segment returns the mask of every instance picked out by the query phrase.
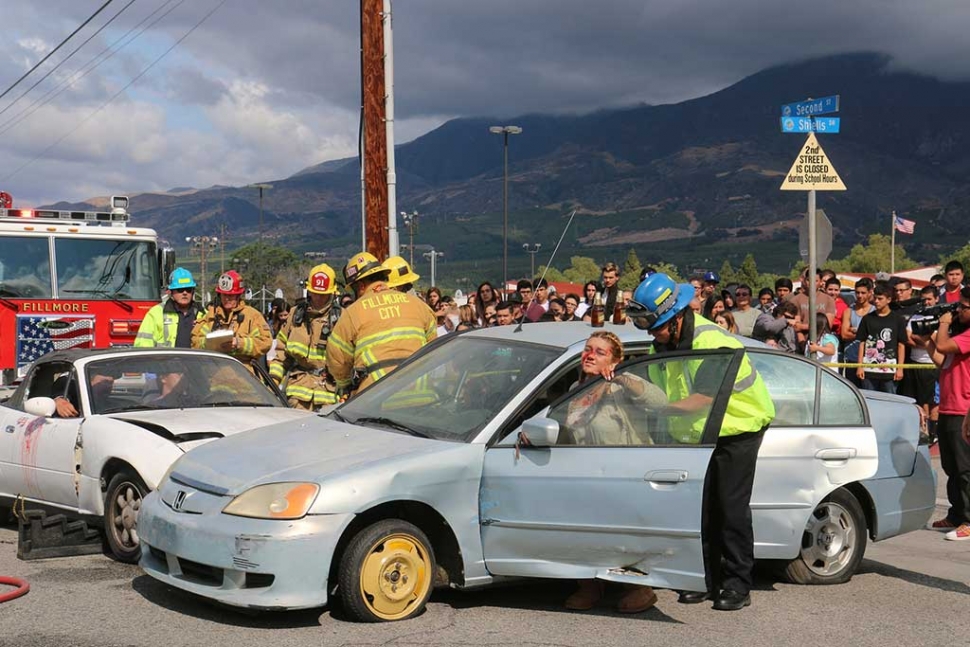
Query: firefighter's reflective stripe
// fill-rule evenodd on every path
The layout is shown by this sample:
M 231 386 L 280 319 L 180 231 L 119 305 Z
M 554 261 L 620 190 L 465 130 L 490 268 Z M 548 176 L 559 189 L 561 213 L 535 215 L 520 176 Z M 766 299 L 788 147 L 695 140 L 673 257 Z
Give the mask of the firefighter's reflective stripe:
M 759 431 L 769 424 L 775 417 L 774 406 L 763 380 L 745 353 L 738 371 L 718 435 L 724 437 Z M 650 380 L 664 388 L 671 403 L 693 394 L 693 380 L 703 360 L 686 359 L 654 364 L 649 367 Z M 725 348 L 744 348 L 742 342 L 727 333 L 717 325 L 696 314 L 694 318 L 695 323 L 692 341 L 692 350 L 702 350 Z M 707 411 L 671 419 L 671 434 L 678 442 L 695 444 L 700 442 L 707 419 Z M 651 346 L 648 353 L 655 354 L 655 349 Z
M 397 360 L 402 361 L 436 336 L 436 322 L 434 314 L 429 307 L 414 296 L 386 289 L 385 283 L 378 282 L 369 286 L 362 296 L 345 310 L 330 336 L 327 351 L 327 365 L 329 373 L 341 390 L 346 390 L 353 382 L 355 367 L 368 374 L 361 384 L 362 388 L 380 379 L 393 370 Z
M 299 325 L 295 324 L 297 308 L 293 308 L 277 336 L 277 343 L 275 355 L 270 364 L 270 376 L 279 384 L 286 378 L 285 394 L 289 400 L 296 400 L 311 404 L 311 409 L 338 402 L 336 393 L 325 385 L 326 348 L 324 340 L 324 328 L 329 325 L 330 311 L 328 307 L 320 311 L 309 309 L 304 311 Z M 285 376 L 289 365 L 289 375 Z
M 272 334 L 267 323 L 260 312 L 240 301 L 240 305 L 234 311 L 227 313 L 220 307 L 210 307 L 203 317 L 197 321 L 192 333 L 192 345 L 196 348 L 205 348 L 205 338 L 208 333 L 218 329 L 229 329 L 233 331 L 236 339 L 237 347 L 229 353 L 248 366 L 251 361 L 268 352 L 272 344 Z
M 135 347 L 174 347 L 177 338 L 179 315 L 174 309 L 174 305 L 170 305 L 171 301 L 154 305 L 146 314 L 138 330 L 134 344 Z M 199 310 L 196 314 L 196 321 L 203 317 L 203 312 Z

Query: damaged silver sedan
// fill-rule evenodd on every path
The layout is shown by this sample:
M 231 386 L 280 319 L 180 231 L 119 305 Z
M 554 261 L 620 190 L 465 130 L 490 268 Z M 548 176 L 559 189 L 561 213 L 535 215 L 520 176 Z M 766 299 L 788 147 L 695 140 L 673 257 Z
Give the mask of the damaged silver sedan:
M 362 621 L 402 620 L 421 613 L 435 586 L 479 587 L 507 577 L 591 578 L 695 591 L 705 590 L 701 535 L 703 484 L 741 351 L 728 349 L 689 354 L 725 383 L 709 406 L 701 438 L 689 433 L 691 422 L 654 403 L 621 405 L 612 414 L 629 432 L 623 445 L 579 444 L 577 405 L 600 380 L 576 386 L 581 352 L 591 329 L 578 322 L 474 330 L 431 345 L 385 378 L 326 416 L 271 426 L 197 449 L 178 460 L 141 511 L 142 568 L 157 580 L 221 603 L 254 609 L 294 609 L 324 606 L 336 596 L 350 617 Z M 919 444 L 919 410 L 906 398 L 861 392 L 830 370 L 808 360 L 752 345 L 746 350 L 767 384 L 778 414 L 761 447 L 752 501 L 757 558 L 783 561 L 793 582 L 831 583 L 847 581 L 859 565 L 867 543 L 921 528 L 935 507 L 935 482 L 927 447 Z M 608 326 L 624 343 L 628 359 L 616 371 L 649 382 L 663 363 L 688 361 L 688 355 L 648 356 L 646 338 L 632 327 Z

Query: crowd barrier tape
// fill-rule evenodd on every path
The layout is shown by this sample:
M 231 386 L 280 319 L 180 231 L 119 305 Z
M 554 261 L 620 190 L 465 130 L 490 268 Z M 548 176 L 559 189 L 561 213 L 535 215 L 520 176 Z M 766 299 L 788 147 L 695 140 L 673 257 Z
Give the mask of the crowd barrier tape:
M 934 369 L 939 368 L 934 364 L 907 363 L 905 364 L 869 364 L 855 363 L 833 362 L 824 362 L 823 365 L 827 367 L 848 368 L 857 368 L 861 367 L 869 369 L 877 368 L 908 369 Z

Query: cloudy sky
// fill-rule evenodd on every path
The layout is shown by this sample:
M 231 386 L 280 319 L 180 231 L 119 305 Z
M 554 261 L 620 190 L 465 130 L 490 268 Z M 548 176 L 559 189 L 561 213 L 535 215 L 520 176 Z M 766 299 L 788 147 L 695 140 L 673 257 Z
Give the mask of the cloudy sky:
M 0 190 L 10 191 L 20 205 L 185 186 L 236 185 L 285 177 L 309 165 L 355 154 L 359 98 L 359 3 L 354 0 L 115 0 L 38 70 L 0 100 Z M 889 53 L 900 67 L 955 80 L 970 80 L 969 0 L 814 0 L 806 3 L 730 0 L 395 0 L 394 9 L 397 133 L 400 144 L 458 116 L 512 116 L 530 112 L 580 112 L 641 102 L 671 103 L 710 93 L 766 67 L 819 55 L 862 50 Z M 0 44 L 0 93 L 8 87 L 101 6 L 105 0 L 0 0 L 4 31 Z M 55 70 L 55 66 L 90 36 L 91 40 Z M 13 101 L 50 71 L 50 76 L 19 100 Z

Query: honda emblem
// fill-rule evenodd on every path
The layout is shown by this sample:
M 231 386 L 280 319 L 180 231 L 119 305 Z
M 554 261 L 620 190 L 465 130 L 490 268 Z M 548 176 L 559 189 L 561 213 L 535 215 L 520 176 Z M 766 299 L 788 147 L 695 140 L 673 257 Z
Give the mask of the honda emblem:
M 172 504 L 172 509 L 176 511 L 181 511 L 188 493 L 184 492 L 186 491 L 179 490 L 176 495 Z

